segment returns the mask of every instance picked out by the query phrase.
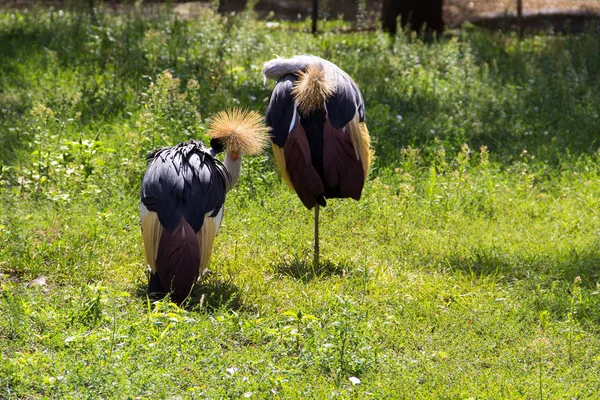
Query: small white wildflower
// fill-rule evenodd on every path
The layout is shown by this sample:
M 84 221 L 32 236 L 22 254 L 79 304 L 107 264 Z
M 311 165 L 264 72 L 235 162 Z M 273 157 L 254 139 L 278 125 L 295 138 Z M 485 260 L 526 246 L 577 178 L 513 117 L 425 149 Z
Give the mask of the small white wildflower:
M 27 286 L 31 285 L 32 286 L 46 286 L 47 282 L 47 278 L 45 276 L 41 276 L 32 280 L 32 281 L 27 284 Z
M 403 119 L 402 115 L 398 114 L 396 117 L 398 122 L 401 122 Z
M 361 383 L 360 379 L 356 377 L 352 376 L 354 377 L 349 377 L 350 382 L 354 385 L 357 385 Z

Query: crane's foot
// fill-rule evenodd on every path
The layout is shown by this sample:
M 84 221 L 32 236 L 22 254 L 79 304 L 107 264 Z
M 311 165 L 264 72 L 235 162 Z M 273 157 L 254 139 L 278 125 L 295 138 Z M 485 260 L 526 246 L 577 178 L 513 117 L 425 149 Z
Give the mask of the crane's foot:
M 149 281 L 148 286 L 148 297 L 153 301 L 162 299 L 166 296 L 166 292 L 163 287 L 157 274 L 150 273 Z

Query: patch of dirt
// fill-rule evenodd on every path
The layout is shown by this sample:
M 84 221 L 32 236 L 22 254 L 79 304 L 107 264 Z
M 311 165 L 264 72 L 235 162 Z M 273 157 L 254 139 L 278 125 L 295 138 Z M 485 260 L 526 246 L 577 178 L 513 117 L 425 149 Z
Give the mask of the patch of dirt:
M 444 0 L 444 21 L 450 26 L 457 26 L 466 21 L 476 20 L 486 17 L 495 17 L 505 15 L 517 15 L 517 0 Z M 600 16 L 600 0 L 523 0 L 523 13 L 528 15 L 533 14 L 558 14 L 562 13 L 573 14 L 590 13 Z M 312 4 L 312 0 L 298 0 L 294 1 L 278 0 L 259 0 L 255 9 L 261 15 L 265 16 L 272 12 L 276 18 L 295 19 L 309 17 Z M 348 19 L 355 19 L 358 12 L 357 1 L 327 0 L 327 6 L 321 9 L 322 13 L 331 17 L 341 15 Z M 204 8 L 209 7 L 210 2 L 183 2 L 176 5 L 175 10 L 181 17 L 190 16 L 199 12 Z M 366 14 L 374 14 L 378 17 L 381 12 L 382 0 L 366 0 Z M 228 5 L 237 2 L 229 0 Z
M 517 0 L 445 0 L 444 5 L 444 19 L 450 25 L 459 25 L 466 21 L 480 20 L 481 18 L 499 17 L 505 14 L 509 16 L 516 16 L 517 12 Z M 524 15 L 538 14 L 578 14 L 587 13 L 600 15 L 600 1 L 596 0 L 523 0 L 523 11 Z
M 2 263 L 0 263 L 0 284 L 7 282 L 14 283 L 18 283 L 21 281 L 19 273 L 15 269 L 9 268 L 6 264 Z
M 467 21 L 478 22 L 485 20 L 495 21 L 515 17 L 517 13 L 517 0 L 444 0 L 444 21 L 448 27 L 456 27 Z M 535 17 L 559 16 L 566 18 L 573 16 L 587 21 L 591 19 L 600 19 L 600 0 L 523 0 L 523 14 L 533 22 L 525 22 L 532 26 L 538 23 Z M 278 19 L 304 19 L 309 17 L 312 4 L 312 0 L 258 0 L 255 9 L 260 17 L 270 17 Z M 341 0 L 327 0 L 327 6 L 320 9 L 322 15 L 330 17 L 343 16 L 350 20 L 356 20 L 359 12 L 357 1 Z M 78 1 L 87 7 L 89 0 L 0 0 L 0 8 L 25 8 L 34 5 L 49 5 L 59 8 L 74 4 Z M 182 1 L 175 1 L 174 12 L 178 17 L 185 19 L 194 19 L 211 7 L 211 2 L 207 1 L 186 2 Z M 366 9 L 362 17 L 370 25 L 379 17 L 383 0 L 365 0 Z M 109 12 L 118 12 L 127 8 L 121 0 L 104 0 Z M 157 0 L 149 0 L 143 3 L 143 7 L 151 13 L 164 6 L 163 1 Z M 226 0 L 228 5 L 227 9 L 235 9 L 242 10 L 245 4 L 244 0 Z M 563 21 L 558 17 L 555 24 Z M 97 4 L 101 0 L 92 0 Z

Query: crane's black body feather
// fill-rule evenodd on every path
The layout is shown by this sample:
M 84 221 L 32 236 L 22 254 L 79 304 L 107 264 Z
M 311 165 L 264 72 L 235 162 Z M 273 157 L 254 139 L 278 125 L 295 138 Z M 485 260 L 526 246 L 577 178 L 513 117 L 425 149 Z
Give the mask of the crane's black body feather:
M 292 124 L 295 113 L 295 105 L 292 93 L 293 87 L 297 77 L 291 74 L 287 74 L 279 79 L 272 93 L 266 116 L 266 126 L 272 127 L 271 136 L 272 142 L 282 148 L 284 147 Z
M 349 121 L 353 119 L 358 110 L 360 120 L 361 117 L 364 121 L 364 107 L 361 93 L 355 83 L 351 78 L 338 72 L 335 94 L 327 99 L 326 106 L 329 118 L 334 128 L 339 129 L 343 129 Z
M 170 232 L 177 228 L 184 217 L 196 233 L 203 225 L 205 214 L 211 212 L 211 217 L 216 216 L 224 203 L 226 192 L 226 184 L 229 176 L 225 166 L 211 155 L 209 151 L 201 142 L 190 140 L 189 142 L 170 147 L 159 149 L 148 155 L 147 159 L 149 163 L 142 183 L 141 201 L 148 210 L 156 212 L 163 228 Z

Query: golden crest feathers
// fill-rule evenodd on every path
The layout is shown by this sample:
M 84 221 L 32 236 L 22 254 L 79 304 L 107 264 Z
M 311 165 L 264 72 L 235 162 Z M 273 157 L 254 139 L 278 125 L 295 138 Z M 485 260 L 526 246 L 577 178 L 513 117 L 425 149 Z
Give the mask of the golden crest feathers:
M 232 108 L 234 109 L 221 111 L 212 117 L 207 133 L 212 138 L 222 139 L 225 147 L 228 151 L 237 152 L 246 155 L 256 155 L 266 149 L 270 142 L 269 129 L 263 124 L 263 118 L 258 112 L 240 109 L 241 108 Z
M 298 78 L 294 85 L 292 93 L 301 113 L 307 114 L 311 112 L 322 108 L 326 99 L 335 93 L 335 86 L 330 80 L 326 73 L 325 69 L 322 65 L 316 64 L 311 64 L 306 67 L 306 70 L 298 72 Z

